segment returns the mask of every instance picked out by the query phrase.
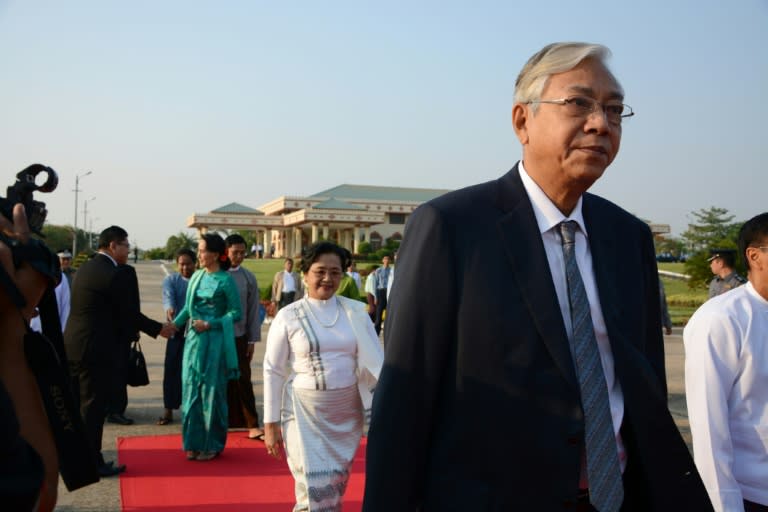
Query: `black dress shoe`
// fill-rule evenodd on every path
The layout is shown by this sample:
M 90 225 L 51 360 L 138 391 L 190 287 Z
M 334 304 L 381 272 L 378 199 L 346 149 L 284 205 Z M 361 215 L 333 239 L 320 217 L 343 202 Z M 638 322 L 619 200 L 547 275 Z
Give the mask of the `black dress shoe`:
M 106 419 L 109 423 L 113 423 L 123 425 L 130 425 L 134 423 L 134 419 L 128 418 L 122 414 L 109 414 Z
M 98 473 L 100 477 L 109 477 L 118 475 L 126 470 L 126 465 L 118 465 L 116 466 L 111 462 L 101 465 L 98 469 Z

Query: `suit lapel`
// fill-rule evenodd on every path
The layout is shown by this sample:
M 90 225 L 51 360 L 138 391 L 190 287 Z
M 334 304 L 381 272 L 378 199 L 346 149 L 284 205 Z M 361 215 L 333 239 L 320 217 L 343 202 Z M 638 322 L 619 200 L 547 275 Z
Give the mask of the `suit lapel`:
M 577 385 L 576 377 L 567 337 L 544 247 L 531 204 L 515 166 L 512 170 L 499 180 L 499 206 L 506 212 L 498 222 L 498 226 L 502 245 L 509 260 L 514 278 L 520 290 L 520 294 L 526 305 L 540 335 L 555 363 L 569 382 L 573 385 Z
M 589 244 L 592 257 L 593 269 L 602 311 L 611 344 L 614 348 L 622 335 L 621 327 L 623 324 L 621 306 L 624 302 L 617 295 L 618 286 L 615 281 L 620 274 L 618 266 L 621 261 L 621 256 L 617 250 L 616 243 L 620 236 L 616 228 L 608 220 L 610 216 L 602 215 L 599 206 L 590 194 L 584 194 L 583 209 L 583 214 L 589 237 Z

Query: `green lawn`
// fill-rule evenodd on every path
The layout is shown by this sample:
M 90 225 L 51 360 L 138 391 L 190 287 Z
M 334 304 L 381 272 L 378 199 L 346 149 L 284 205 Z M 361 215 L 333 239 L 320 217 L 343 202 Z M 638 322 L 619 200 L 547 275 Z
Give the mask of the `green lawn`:
M 659 270 L 674 272 L 682 274 L 685 274 L 685 264 L 678 262 L 659 262 L 658 265 Z
M 280 258 L 274 258 L 270 259 L 247 259 L 243 262 L 243 266 L 254 274 L 257 280 L 259 286 L 262 299 L 268 300 L 271 296 L 271 287 L 274 275 L 279 271 L 283 270 L 284 259 Z
M 672 278 L 662 277 L 666 292 L 668 305 L 673 324 L 677 326 L 683 326 L 693 313 L 707 298 L 707 290 L 693 290 L 689 289 L 686 281 Z M 261 299 L 269 299 L 271 294 L 271 285 L 275 273 L 283 269 L 284 260 L 280 258 L 272 259 L 246 259 L 243 266 L 255 274 L 261 291 Z M 680 273 L 684 273 L 684 263 L 659 263 L 659 269 Z M 371 264 L 361 262 L 358 266 L 358 270 L 366 270 Z M 298 262 L 296 262 L 296 267 L 298 271 Z

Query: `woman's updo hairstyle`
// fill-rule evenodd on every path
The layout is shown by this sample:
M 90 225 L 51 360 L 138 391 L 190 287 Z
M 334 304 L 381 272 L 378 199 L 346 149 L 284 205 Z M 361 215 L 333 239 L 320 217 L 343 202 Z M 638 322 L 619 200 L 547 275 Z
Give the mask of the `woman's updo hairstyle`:
M 226 244 L 223 238 L 219 235 L 215 233 L 207 233 L 201 236 L 205 242 L 207 251 L 219 254 L 218 260 L 220 265 L 221 270 L 228 270 L 231 266 L 231 262 L 227 255 Z
M 313 244 L 304 250 L 301 261 L 300 267 L 302 272 L 307 273 L 312 264 L 317 261 L 320 256 L 324 254 L 334 254 L 338 256 L 340 261 L 342 272 L 347 268 L 352 258 L 350 251 L 332 242 L 326 241 L 321 241 Z

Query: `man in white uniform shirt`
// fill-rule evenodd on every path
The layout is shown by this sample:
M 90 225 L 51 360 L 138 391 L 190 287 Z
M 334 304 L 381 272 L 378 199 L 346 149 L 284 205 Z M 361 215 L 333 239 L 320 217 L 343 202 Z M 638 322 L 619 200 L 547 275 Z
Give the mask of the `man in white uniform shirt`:
M 768 511 L 768 343 L 768 217 L 768 213 L 763 213 L 746 222 L 739 232 L 739 251 L 749 270 L 748 283 L 711 299 L 699 308 L 684 329 L 686 395 L 693 442 L 694 458 L 716 511 Z

